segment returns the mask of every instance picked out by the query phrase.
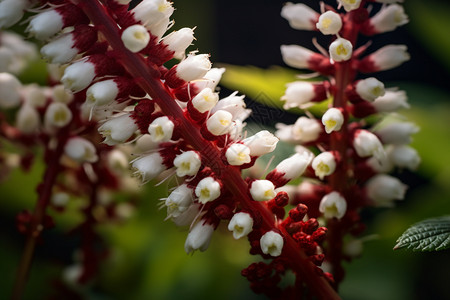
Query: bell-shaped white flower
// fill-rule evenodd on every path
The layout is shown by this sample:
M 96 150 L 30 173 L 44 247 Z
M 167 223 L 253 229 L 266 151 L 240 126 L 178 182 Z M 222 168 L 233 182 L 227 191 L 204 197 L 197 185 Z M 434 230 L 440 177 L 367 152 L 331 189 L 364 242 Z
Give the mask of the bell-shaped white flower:
M 231 94 L 231 95 L 220 100 L 210 112 L 214 113 L 219 110 L 222 110 L 227 111 L 232 114 L 232 119 L 235 120 L 237 119 L 242 120 L 246 119 L 250 112 L 246 109 L 246 105 L 244 101 L 244 96 L 237 96 L 237 92 L 235 92 Z
M 367 60 L 368 63 L 373 64 L 375 68 L 374 70 L 370 70 L 371 72 L 387 70 L 394 68 L 409 60 L 410 56 L 407 50 L 407 45 L 388 45 L 379 49 L 362 60 L 362 64 Z
M 276 166 L 274 170 L 279 173 L 284 175 L 281 176 L 286 180 L 291 181 L 289 180 L 295 179 L 302 175 L 313 159 L 313 155 L 310 151 L 306 151 L 299 153 L 297 153 L 282 161 Z
M 45 40 L 49 38 L 57 33 L 61 31 L 64 25 L 63 21 L 63 17 L 54 9 L 50 9 L 42 12 L 32 17 L 26 30 L 32 36 L 39 40 Z
M 392 176 L 384 174 L 378 174 L 371 178 L 366 184 L 367 196 L 374 201 L 374 205 L 382 207 L 389 207 L 393 206 L 393 200 L 401 200 L 403 199 L 407 189 L 407 186 L 403 184 L 400 180 Z
M 336 13 L 332 11 L 327 11 L 322 14 L 321 14 L 317 23 L 316 26 L 321 32 L 322 34 L 327 35 L 333 35 L 338 34 L 342 27 L 342 20 L 339 14 Z
M 291 133 L 293 140 L 298 142 L 305 143 L 313 141 L 317 139 L 322 131 L 322 127 L 319 121 L 302 116 L 297 120 L 291 128 Z
M 187 254 L 188 254 L 196 250 L 205 251 L 209 246 L 214 230 L 214 226 L 205 222 L 201 220 L 195 224 L 190 231 L 186 240 L 185 245 L 185 250 Z
M 312 167 L 315 171 L 315 175 L 321 179 L 321 180 L 326 176 L 330 175 L 335 172 L 336 166 L 336 161 L 334 155 L 330 152 L 322 152 L 313 159 L 312 163 Z
M 150 35 L 145 27 L 141 25 L 137 24 L 127 27 L 122 33 L 121 38 L 126 48 L 132 52 L 136 53 L 140 51 L 145 48 L 148 44 L 150 40 Z
M 109 150 L 107 157 L 107 163 L 109 168 L 114 171 L 120 174 L 126 171 L 128 171 L 129 167 L 129 161 L 127 155 L 122 151 L 118 149 L 114 149 L 110 151 Z
M 170 217 L 174 217 L 174 218 L 178 217 L 190 207 L 193 202 L 193 190 L 186 185 L 187 184 L 182 184 L 172 191 L 169 196 L 165 200 L 165 205 L 167 208 L 167 216 Z
M 298 3 L 299 4 L 294 4 L 288 1 L 283 7 L 281 11 L 281 16 L 287 20 L 292 28 L 300 30 L 314 30 L 314 24 L 319 16 L 319 14 L 315 11 L 306 5 Z
M 334 191 L 324 196 L 321 200 L 319 206 L 319 211 L 323 214 L 325 218 L 329 219 L 330 218 L 334 218 L 341 219 L 345 215 L 347 208 L 347 202 L 338 192 Z
M 31 105 L 27 103 L 23 105 L 22 105 L 17 113 L 16 118 L 16 127 L 22 132 L 26 134 L 29 134 L 34 132 L 39 129 L 40 121 L 40 117 L 38 111 Z
M 358 9 L 360 7 L 361 1 L 362 0 L 338 0 L 339 4 L 342 5 L 347 12 Z
M 358 130 L 355 134 L 353 142 L 353 146 L 357 153 L 361 157 L 368 157 L 373 156 L 378 159 L 383 159 L 386 155 L 384 148 L 380 141 L 376 135 L 366 130 Z
M 322 123 L 325 127 L 325 130 L 328 134 L 334 131 L 338 131 L 340 130 L 342 126 L 344 121 L 344 117 L 340 109 L 336 108 L 329 108 L 322 117 Z
M 166 0 L 144 0 L 139 3 L 135 8 L 131 10 L 133 16 L 136 20 L 141 22 L 144 26 L 152 32 L 152 34 L 159 37 L 163 35 L 167 28 L 169 18 L 172 14 L 174 10 L 172 3 Z
M 200 89 L 208 87 L 209 88 L 214 91 L 221 79 L 224 72 L 225 72 L 225 68 L 211 68 L 205 75 L 202 79 L 195 81 L 196 85 L 200 87 Z
M 213 201 L 221 196 L 221 186 L 219 182 L 217 181 L 212 177 L 207 177 L 203 179 L 197 184 L 197 185 L 195 189 L 195 195 L 197 196 L 199 203 L 205 204 L 205 203 Z
M 74 97 L 72 93 L 64 88 L 64 85 L 59 84 L 52 87 L 51 94 L 53 101 L 67 104 L 71 103 Z
M 403 108 L 406 109 L 410 107 L 407 101 L 407 96 L 405 91 L 386 91 L 384 95 L 380 97 L 376 98 L 372 105 L 377 112 L 395 112 L 398 110 Z
M 195 151 L 186 151 L 176 156 L 176 157 L 173 162 L 173 163 L 176 168 L 176 170 L 177 176 L 181 177 L 186 176 L 195 176 L 197 173 L 201 165 L 201 159 L 199 154 Z
M 144 184 L 154 178 L 163 172 L 166 168 L 163 163 L 163 157 L 157 152 L 141 157 L 132 162 L 132 168 L 135 172 L 133 174 L 141 179 Z
M 387 125 L 379 129 L 375 132 L 380 138 L 383 143 L 388 144 L 394 144 L 398 145 L 403 144 L 410 144 L 412 141 L 412 134 L 419 132 L 419 127 L 413 123 L 409 122 L 396 122 Z
M 314 86 L 311 82 L 301 81 L 296 81 L 286 84 L 287 88 L 286 88 L 285 93 L 281 98 L 282 101 L 285 101 L 283 108 L 287 110 L 291 108 L 296 107 L 302 108 L 312 100 L 316 95 Z
M 174 57 L 178 59 L 182 59 L 185 55 L 186 50 L 191 44 L 194 39 L 194 33 L 193 29 L 189 28 L 183 28 L 173 32 L 163 38 L 162 42 L 167 46 L 169 50 L 174 52 Z
M 95 70 L 95 65 L 85 59 L 80 61 L 76 62 L 69 66 L 65 69 L 64 74 L 61 80 L 65 87 L 73 92 L 77 92 L 89 86 L 92 81 L 96 75 Z
M 273 231 L 268 231 L 270 232 L 267 232 L 261 237 L 260 242 L 261 249 L 264 254 L 267 254 L 276 257 L 281 255 L 284 244 L 284 240 L 282 236 L 280 234 Z
M 75 42 L 74 38 L 72 34 L 65 34 L 60 36 L 43 46 L 40 51 L 43 57 L 51 63 L 58 64 L 62 64 L 70 62 L 78 53 L 78 50 L 75 46 L 74 48 Z
M 72 120 L 72 116 L 73 116 L 71 111 L 66 104 L 59 102 L 52 102 L 47 108 L 44 117 L 44 121 L 46 125 L 47 126 L 56 127 L 60 128 L 66 126 Z
M 6 109 L 11 108 L 18 106 L 21 102 L 21 98 L 20 91 L 22 85 L 18 79 L 13 75 L 9 73 L 4 72 L 0 74 L 0 108 Z
M 413 148 L 409 146 L 405 145 L 393 145 L 387 149 L 387 154 L 391 162 L 396 166 L 401 168 L 405 168 L 413 171 L 417 169 L 421 161 L 420 157 L 417 151 Z
M 267 180 L 256 180 L 251 183 L 250 192 L 251 195 L 254 201 L 265 201 L 273 199 L 276 195 L 275 191 L 275 187 L 274 185 L 271 181 Z
M 376 32 L 379 33 L 387 32 L 395 30 L 398 27 L 408 23 L 409 21 L 408 16 L 406 15 L 402 6 L 397 4 L 391 4 L 393 5 L 383 6 L 380 11 L 371 18 L 369 22 L 371 26 L 373 26 Z
M 95 146 L 89 141 L 83 138 L 79 137 L 74 137 L 69 139 L 65 145 L 64 150 L 66 155 L 76 161 L 80 163 L 88 162 L 93 163 L 97 161 L 98 159 Z
M 115 100 L 119 92 L 118 84 L 112 79 L 100 81 L 95 83 L 88 88 L 86 92 L 86 102 L 91 105 L 100 106 L 106 105 L 110 103 Z
M 219 136 L 225 134 L 230 130 L 232 123 L 232 114 L 226 111 L 222 110 L 218 110 L 211 116 L 209 118 L 206 122 L 206 126 L 209 132 L 215 136 Z
M 111 118 L 110 120 L 106 121 L 103 125 L 98 128 L 99 133 L 106 139 L 102 143 L 112 146 L 118 144 L 123 143 L 129 139 L 135 132 L 138 128 L 135 122 L 129 114 L 124 114 L 119 116 Z
M 230 165 L 239 166 L 250 162 L 251 161 L 250 152 L 250 148 L 243 144 L 237 143 L 233 143 L 235 144 L 230 145 L 226 151 L 225 154 L 227 161 Z
M 250 214 L 244 212 L 240 212 L 235 214 L 234 214 L 230 221 L 228 225 L 228 230 L 233 232 L 233 235 L 234 239 L 239 239 L 242 237 L 246 236 L 252 231 L 253 227 L 253 219 L 250 215 Z
M 343 38 L 338 38 L 330 44 L 329 49 L 329 54 L 331 59 L 336 62 L 340 62 L 349 60 L 352 56 L 353 46 L 350 41 L 347 40 Z
M 262 130 L 264 131 L 260 131 L 254 135 L 243 140 L 243 144 L 250 148 L 250 156 L 260 156 L 274 151 L 279 140 L 279 139 L 267 130 Z
M 204 113 L 211 110 L 217 103 L 219 101 L 219 97 L 218 93 L 214 93 L 211 88 L 207 87 L 206 87 L 197 94 L 191 101 L 194 108 L 201 113 Z
M 371 102 L 380 97 L 385 95 L 385 91 L 384 84 L 380 81 L 373 77 L 370 77 L 365 79 L 361 80 L 358 81 L 355 87 L 356 93 L 363 99 Z
M 283 45 L 280 47 L 283 61 L 289 66 L 294 68 L 305 69 L 309 68 L 309 62 L 312 56 L 316 54 L 312 51 L 304 47 L 296 45 Z
M 172 137 L 174 128 L 175 126 L 173 122 L 167 117 L 165 116 L 161 116 L 163 117 L 159 117 L 152 121 L 148 128 L 148 131 L 153 141 L 158 142 L 160 143 L 169 141 Z
M 4 0 L 0 2 L 0 28 L 7 28 L 13 25 L 19 21 L 23 17 L 24 11 L 27 7 L 30 1 L 24 0 Z
M 209 54 L 201 54 L 197 55 L 193 54 L 189 54 L 188 56 L 177 65 L 176 70 L 177 77 L 187 82 L 203 78 L 206 74 L 211 68 L 211 63 L 209 59 Z

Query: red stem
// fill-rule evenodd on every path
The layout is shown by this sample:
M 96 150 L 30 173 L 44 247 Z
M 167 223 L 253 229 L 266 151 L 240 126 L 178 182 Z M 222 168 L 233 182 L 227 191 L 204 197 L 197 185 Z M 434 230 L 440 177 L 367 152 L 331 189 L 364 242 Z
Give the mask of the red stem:
M 135 79 L 143 90 L 149 94 L 157 103 L 165 114 L 172 116 L 179 121 L 179 129 L 185 140 L 202 153 L 206 164 L 211 167 L 216 174 L 227 174 L 221 178 L 223 182 L 236 199 L 241 199 L 241 206 L 249 211 L 258 212 L 262 218 L 263 228 L 270 229 L 276 227 L 273 214 L 260 203 L 252 200 L 248 194 L 248 186 L 243 180 L 239 171 L 235 168 L 224 164 L 221 159 L 220 152 L 212 143 L 204 139 L 199 130 L 194 127 L 184 115 L 181 109 L 159 79 L 158 71 L 148 66 L 140 55 L 133 53 L 126 49 L 121 40 L 118 26 L 105 9 L 97 0 L 80 0 L 79 5 L 97 28 L 102 33 L 119 56 L 120 62 Z M 304 251 L 298 248 L 297 244 L 288 233 L 284 232 L 286 240 L 283 253 L 289 260 L 294 271 L 298 272 L 318 298 L 330 300 L 340 298 L 323 276 L 317 274 L 316 268 L 309 260 Z

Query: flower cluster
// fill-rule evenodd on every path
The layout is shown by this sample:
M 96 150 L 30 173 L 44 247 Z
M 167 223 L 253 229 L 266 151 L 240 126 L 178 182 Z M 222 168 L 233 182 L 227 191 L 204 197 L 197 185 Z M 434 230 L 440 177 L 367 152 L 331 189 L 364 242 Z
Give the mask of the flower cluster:
M 411 135 L 419 130 L 414 124 L 406 122 L 378 121 L 408 106 L 406 93 L 395 88 L 387 88 L 380 80 L 365 74 L 389 70 L 410 59 L 405 45 L 387 45 L 367 55 L 363 55 L 369 48 L 368 44 L 357 48 L 357 39 L 359 35 L 371 36 L 391 31 L 408 22 L 408 18 L 398 1 L 356 1 L 338 0 L 338 9 L 321 4 L 321 14 L 303 4 L 288 3 L 283 7 L 281 15 L 288 21 L 292 28 L 300 30 L 313 30 L 332 37 L 327 51 L 316 43 L 320 54 L 298 45 L 282 45 L 281 51 L 284 62 L 290 67 L 310 70 L 328 79 L 319 81 L 309 81 L 301 80 L 289 83 L 282 99 L 285 109 L 296 108 L 306 109 L 320 102 L 328 101 L 328 109 L 317 119 L 311 114 L 299 118 L 293 125 L 277 124 L 277 136 L 280 140 L 295 144 L 298 154 L 311 150 L 316 154 L 308 168 L 303 181 L 297 188 L 290 187 L 293 204 L 302 203 L 308 205 L 310 217 L 323 217 L 327 227 L 332 233 L 328 235 L 328 246 L 325 250 L 325 259 L 338 283 L 343 278 L 342 260 L 351 258 L 335 245 L 341 243 L 345 233 L 360 235 L 362 226 L 358 211 L 367 206 L 393 206 L 393 200 L 402 200 L 407 188 L 399 179 L 387 174 L 396 169 L 416 169 L 421 161 L 417 151 L 410 147 Z M 377 12 L 375 2 L 384 3 Z

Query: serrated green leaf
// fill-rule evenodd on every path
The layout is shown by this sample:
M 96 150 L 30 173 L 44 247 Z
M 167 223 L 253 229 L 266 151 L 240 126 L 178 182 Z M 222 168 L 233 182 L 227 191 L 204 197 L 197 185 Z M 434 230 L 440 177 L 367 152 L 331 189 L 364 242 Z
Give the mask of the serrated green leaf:
M 405 247 L 417 251 L 436 251 L 450 248 L 450 216 L 445 216 L 437 218 L 427 219 L 413 225 L 404 232 L 397 241 L 397 242 L 393 250 Z

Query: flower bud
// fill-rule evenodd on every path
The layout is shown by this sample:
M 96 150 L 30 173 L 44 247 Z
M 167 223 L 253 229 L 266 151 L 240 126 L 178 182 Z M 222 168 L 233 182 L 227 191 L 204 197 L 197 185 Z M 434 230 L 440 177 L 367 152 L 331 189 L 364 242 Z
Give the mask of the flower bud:
M 360 7 L 361 1 L 362 0 L 338 0 L 339 4 L 342 5 L 347 12 L 358 9 Z
M 69 139 L 65 145 L 64 150 L 66 155 L 76 161 L 80 163 L 88 162 L 93 163 L 97 161 L 98 159 L 95 146 L 89 141 L 83 138 L 79 137 L 74 137 Z
M 373 156 L 381 161 L 386 155 L 383 146 L 377 136 L 370 132 L 366 130 L 357 130 L 355 134 L 353 142 L 353 146 L 360 157 L 368 157 Z
M 254 201 L 265 201 L 273 199 L 276 196 L 275 191 L 275 187 L 273 183 L 271 181 L 267 180 L 256 180 L 251 183 L 250 192 L 251 195 Z
M 10 27 L 15 24 L 23 17 L 24 11 L 27 7 L 29 5 L 29 1 L 25 0 L 4 0 L 0 2 L 0 28 L 6 28 Z
M 199 155 L 196 151 L 186 151 L 181 154 L 177 155 L 173 162 L 173 163 L 176 168 L 176 172 L 177 176 L 181 177 L 186 176 L 195 176 L 200 168 L 201 164 L 201 159 Z
M 170 51 L 174 52 L 173 56 L 178 59 L 182 59 L 185 55 L 186 50 L 191 44 L 194 39 L 194 33 L 193 29 L 189 28 L 183 28 L 173 32 L 168 35 L 162 39 L 162 43 L 165 44 Z
M 324 196 L 321 200 L 319 206 L 319 212 L 323 213 L 324 217 L 328 219 L 333 218 L 341 219 L 345 215 L 347 208 L 347 202 L 339 193 L 334 191 Z
M 284 185 L 291 180 L 295 179 L 302 175 L 308 166 L 311 162 L 313 158 L 313 154 L 309 151 L 305 151 L 301 153 L 297 153 L 282 161 L 276 166 L 274 170 L 267 174 L 266 178 L 275 184 L 276 188 Z
M 86 59 L 73 63 L 65 69 L 64 74 L 61 80 L 65 87 L 73 92 L 78 92 L 89 86 L 92 81 L 96 75 L 95 69 L 95 65 L 91 62 Z
M 321 84 L 314 83 L 303 81 L 297 81 L 286 84 L 287 88 L 286 88 L 285 93 L 281 98 L 282 101 L 285 101 L 283 108 L 287 110 L 294 107 L 303 108 L 307 107 L 311 102 L 318 102 L 323 100 L 327 98 L 326 93 L 325 87 Z
M 143 183 L 145 183 L 151 180 L 163 172 L 166 168 L 163 163 L 163 157 L 157 152 L 141 157 L 137 159 L 132 162 L 132 168 L 135 172 L 133 174 L 141 179 Z
M 74 47 L 75 42 L 72 34 L 66 34 L 62 35 L 43 46 L 40 51 L 44 59 L 48 60 L 51 63 L 58 64 L 62 64 L 70 62 L 80 51 Z
M 389 207 L 393 206 L 392 200 L 403 200 L 407 187 L 398 179 L 389 175 L 383 174 L 378 174 L 369 180 L 366 185 L 367 195 L 369 198 L 373 200 L 376 206 L 385 207 Z
M 60 31 L 61 31 L 64 25 L 62 15 L 54 9 L 44 11 L 38 14 L 31 18 L 27 31 L 38 40 L 46 40 Z
M 421 160 L 419 155 L 417 151 L 413 148 L 409 146 L 405 145 L 396 145 L 388 148 L 387 154 L 391 162 L 396 166 L 401 168 L 405 168 L 413 171 L 417 169 L 419 165 Z
M 312 167 L 316 173 L 314 174 L 322 180 L 323 180 L 324 177 L 330 175 L 335 171 L 336 167 L 336 161 L 334 155 L 330 152 L 322 152 L 313 159 L 312 163 Z
M 339 14 L 336 13 L 332 11 L 328 11 L 322 14 L 321 14 L 317 23 L 316 26 L 321 32 L 322 34 L 327 35 L 333 35 L 338 34 L 342 27 L 342 20 Z
M 30 105 L 35 108 L 41 108 L 45 106 L 47 101 L 46 90 L 36 84 L 29 84 L 31 85 L 24 86 L 22 90 L 23 97 L 24 99 L 24 103 Z
M 110 120 L 106 121 L 103 125 L 98 128 L 99 133 L 105 138 L 104 143 L 110 146 L 118 144 L 123 143 L 129 139 L 134 133 L 138 128 L 134 121 L 129 114 L 124 114 L 119 116 L 111 118 Z
M 260 242 L 261 249 L 264 254 L 267 254 L 276 257 L 281 255 L 284 243 L 283 237 L 280 234 L 273 231 L 268 231 L 270 232 L 267 232 L 261 237 Z
M 195 224 L 190 231 L 186 240 L 185 245 L 185 250 L 187 254 L 188 254 L 196 250 L 205 251 L 209 246 L 214 229 L 213 225 L 205 223 L 205 222 L 201 220 Z
M 302 143 L 306 143 L 314 141 L 317 139 L 322 131 L 322 127 L 319 121 L 305 117 L 300 117 L 294 124 L 291 131 L 292 137 L 294 141 L 297 141 Z
M 314 23 L 318 20 L 319 14 L 308 6 L 304 4 L 295 4 L 288 2 L 283 7 L 281 12 L 281 16 L 287 20 L 289 24 L 293 29 L 304 30 L 314 30 Z
M 252 231 L 253 227 L 253 219 L 250 215 L 250 214 L 244 212 L 240 212 L 235 214 L 234 214 L 230 221 L 228 225 L 228 230 L 233 232 L 233 235 L 234 239 L 239 239 L 242 237 L 246 236 Z
M 143 0 L 131 11 L 135 19 L 135 20 L 139 21 L 156 36 L 162 36 L 167 29 L 167 25 L 163 26 L 159 26 L 162 24 L 168 23 L 169 17 L 173 14 L 174 9 L 169 1 L 163 0 Z M 166 27 L 163 31 L 157 27 Z
M 193 55 L 195 54 L 190 54 L 176 66 L 176 73 L 177 77 L 187 82 L 194 80 L 203 78 L 206 74 L 211 68 L 211 63 L 209 59 L 209 55 L 207 54 Z
M 145 48 L 148 44 L 150 40 L 150 35 L 145 27 L 141 25 L 136 24 L 128 27 L 122 32 L 121 38 L 126 48 L 132 52 L 136 53 L 140 51 Z
M 398 145 L 403 144 L 410 144 L 412 141 L 411 135 L 419 132 L 419 128 L 414 123 L 406 122 L 397 122 L 395 123 L 391 123 L 380 129 L 375 132 L 380 138 L 383 143 L 388 144 L 394 144 Z
M 59 102 L 67 104 L 71 103 L 74 97 L 72 93 L 71 92 L 66 90 L 63 85 L 56 85 L 52 87 L 52 94 L 51 96 L 54 102 Z
M 172 216 L 172 220 L 176 226 L 182 227 L 191 225 L 198 217 L 200 213 L 200 206 L 198 203 L 194 203 L 191 205 L 184 211 L 177 216 Z
M 115 100 L 119 92 L 118 86 L 114 79 L 109 79 L 107 80 L 99 81 L 89 87 L 86 92 L 86 102 L 92 105 L 99 106 L 107 105 L 108 104 Z
M 254 135 L 243 140 L 243 144 L 250 148 L 250 156 L 260 156 L 274 151 L 279 140 L 279 139 L 272 134 L 266 130 L 264 130 L 259 132 Z
M 296 45 L 283 45 L 280 47 L 283 61 L 289 66 L 294 68 L 305 69 L 309 68 L 311 59 L 316 53 L 304 47 Z
M 405 13 L 403 7 L 397 4 L 391 4 L 393 5 L 383 6 L 379 12 L 371 18 L 369 19 L 368 24 L 369 28 L 365 30 L 372 34 L 377 34 L 392 31 L 398 27 L 408 23 L 409 21 L 408 17 Z
M 193 193 L 192 189 L 187 186 L 186 184 L 182 184 L 170 193 L 169 197 L 165 199 L 165 204 L 167 208 L 167 213 L 168 217 L 178 217 L 190 207 L 193 201 Z
M 197 185 L 195 189 L 195 195 L 197 196 L 199 203 L 204 204 L 215 200 L 220 197 L 221 193 L 221 184 L 212 177 L 207 177 L 203 179 L 197 184 Z
M 382 96 L 377 98 L 372 104 L 377 112 L 395 112 L 402 108 L 406 108 L 406 109 L 410 107 L 407 101 L 407 97 L 405 91 L 388 91 Z
M 353 49 L 351 42 L 343 38 L 338 38 L 330 44 L 329 50 L 329 54 L 331 59 L 336 62 L 340 62 L 349 60 L 351 58 Z
M 360 71 L 366 73 L 370 73 L 387 70 L 394 68 L 409 60 L 410 56 L 405 45 L 388 45 L 379 49 L 373 53 L 367 56 L 360 61 L 359 67 Z
M 338 131 L 340 130 L 342 126 L 344 121 L 344 117 L 340 109 L 336 108 L 329 108 L 322 117 L 322 123 L 325 127 L 325 130 L 328 134 L 334 131 Z
M 66 126 L 72 119 L 72 113 L 71 111 L 66 104 L 59 102 L 52 102 L 47 108 L 44 116 L 45 124 L 48 126 L 52 126 L 60 128 Z
M 19 80 L 13 75 L 9 73 L 0 73 L 0 108 L 5 109 L 12 108 L 17 106 L 21 103 L 21 99 L 20 90 L 22 86 Z
M 217 103 L 219 99 L 219 97 L 217 93 L 213 93 L 212 89 L 208 87 L 206 87 L 197 94 L 192 100 L 192 104 L 195 109 L 201 113 L 204 113 L 211 110 Z
M 16 118 L 16 127 L 22 132 L 26 134 L 29 134 L 35 132 L 39 127 L 40 123 L 40 119 L 38 111 L 31 105 L 26 103 L 27 104 L 22 105 L 17 113 Z
M 355 88 L 357 94 L 363 99 L 371 102 L 385 94 L 384 84 L 380 81 L 373 77 L 370 77 L 365 79 L 357 81 Z
M 246 105 L 243 99 L 244 99 L 245 96 L 236 96 L 237 92 L 234 92 L 229 96 L 220 100 L 216 105 L 211 111 L 211 113 L 214 113 L 219 110 L 229 111 L 232 115 L 233 120 L 237 119 L 242 120 L 246 119 L 250 113 L 250 112 L 251 111 L 246 109 Z
M 250 148 L 243 144 L 237 143 L 235 143 L 230 145 L 226 151 L 225 155 L 229 164 L 235 166 L 239 166 L 248 163 L 250 163 L 251 159 L 250 154 Z
M 173 122 L 167 117 L 165 116 L 164 116 L 156 118 L 149 126 L 148 129 L 149 134 L 153 141 L 158 142 L 165 142 L 169 141 L 172 137 L 174 128 L 175 126 Z
M 222 110 L 219 110 L 213 114 L 206 122 L 206 126 L 209 132 L 215 136 L 219 136 L 225 134 L 230 130 L 232 122 L 232 114 L 226 111 Z

